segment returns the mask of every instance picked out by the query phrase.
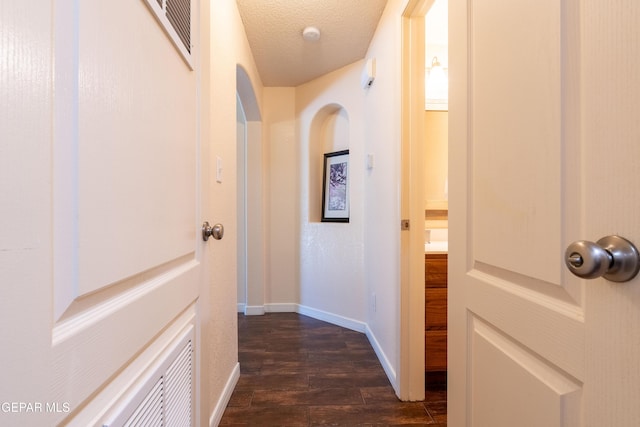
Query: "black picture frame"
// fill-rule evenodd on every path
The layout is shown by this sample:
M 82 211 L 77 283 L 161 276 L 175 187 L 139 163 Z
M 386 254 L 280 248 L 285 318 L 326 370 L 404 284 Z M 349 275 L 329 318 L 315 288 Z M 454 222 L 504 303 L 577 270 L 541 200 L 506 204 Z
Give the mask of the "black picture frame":
M 350 218 L 349 197 L 349 150 L 343 150 L 324 154 L 323 179 L 322 204 L 323 208 L 322 217 L 322 222 L 337 222 L 348 223 Z

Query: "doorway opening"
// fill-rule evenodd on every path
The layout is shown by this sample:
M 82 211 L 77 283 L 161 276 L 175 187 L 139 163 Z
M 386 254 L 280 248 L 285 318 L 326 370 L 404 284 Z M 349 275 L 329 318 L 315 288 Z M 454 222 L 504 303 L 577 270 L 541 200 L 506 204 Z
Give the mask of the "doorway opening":
M 237 199 L 238 229 L 238 266 L 237 279 L 238 311 L 248 315 L 264 315 L 265 269 L 265 254 L 264 245 L 265 239 L 263 186 L 264 188 L 263 168 L 262 121 L 253 86 L 246 71 L 238 64 L 236 72 L 237 112 L 237 174 L 238 190 Z
M 448 232 L 447 223 L 448 212 L 447 193 L 447 161 L 448 151 L 446 89 L 443 96 L 434 97 L 426 93 L 427 87 L 433 87 L 428 78 L 442 70 L 442 63 L 448 63 L 447 45 L 437 46 L 436 53 L 432 53 L 434 44 L 442 44 L 440 40 L 426 40 L 434 26 L 425 18 L 431 11 L 442 10 L 443 5 L 437 3 L 444 1 L 444 17 L 440 17 L 446 33 L 447 9 L 446 0 L 412 0 L 403 13 L 402 80 L 402 159 L 403 169 L 401 191 L 401 210 L 403 219 L 409 219 L 410 227 L 408 231 L 401 234 L 401 266 L 400 371 L 400 399 L 405 400 L 423 400 L 425 395 L 425 386 L 429 386 L 428 369 L 440 373 L 429 377 L 440 386 L 446 385 L 446 316 L 446 281 L 435 290 L 427 283 L 433 267 L 426 267 L 429 252 L 433 252 L 433 241 L 441 241 L 437 256 L 440 271 L 446 275 L 446 261 L 448 246 L 443 251 L 441 246 L 446 244 Z M 444 153 L 445 157 L 435 155 L 436 152 Z M 433 144 L 439 141 L 442 146 L 437 147 Z M 432 194 L 434 189 L 438 189 L 436 197 Z M 435 314 L 436 324 L 432 324 Z
M 424 137 L 425 150 L 424 155 L 425 188 L 424 197 L 425 221 L 425 372 L 425 386 L 427 390 L 446 390 L 447 370 L 447 282 L 448 256 L 448 62 L 448 0 L 434 0 L 425 15 L 425 78 Z

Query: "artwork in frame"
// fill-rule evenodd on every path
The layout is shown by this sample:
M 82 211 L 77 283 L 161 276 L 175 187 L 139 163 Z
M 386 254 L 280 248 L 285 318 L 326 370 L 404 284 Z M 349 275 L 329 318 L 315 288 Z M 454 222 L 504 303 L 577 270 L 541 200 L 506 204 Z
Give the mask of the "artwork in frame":
M 349 150 L 340 151 L 324 154 L 323 183 L 323 193 L 322 191 L 323 205 L 322 222 L 349 222 Z

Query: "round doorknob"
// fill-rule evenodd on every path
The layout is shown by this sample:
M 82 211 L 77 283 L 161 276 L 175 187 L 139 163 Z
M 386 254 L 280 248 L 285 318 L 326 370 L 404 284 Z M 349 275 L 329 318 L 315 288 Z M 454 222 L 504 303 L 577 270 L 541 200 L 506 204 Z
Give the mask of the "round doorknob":
M 224 234 L 224 228 L 222 224 L 216 224 L 212 226 L 205 220 L 202 227 L 202 237 L 204 241 L 208 241 L 209 237 L 213 237 L 214 239 L 219 240 L 223 238 Z
M 606 236 L 594 243 L 589 241 L 577 241 L 570 244 L 565 252 L 565 264 L 572 273 L 581 278 L 592 279 L 600 277 L 616 282 L 624 282 L 633 279 L 640 269 L 640 257 L 637 249 L 631 242 L 619 236 Z

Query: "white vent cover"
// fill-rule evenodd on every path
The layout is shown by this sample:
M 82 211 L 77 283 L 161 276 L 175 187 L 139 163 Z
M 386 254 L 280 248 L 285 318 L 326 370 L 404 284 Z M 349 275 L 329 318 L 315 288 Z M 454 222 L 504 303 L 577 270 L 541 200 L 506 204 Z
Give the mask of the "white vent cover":
M 169 426 L 191 426 L 192 403 L 192 391 L 193 387 L 192 378 L 192 350 L 191 341 L 189 341 L 180 354 L 171 365 L 168 369 L 164 378 L 165 382 L 164 411 L 166 416 L 164 425 Z
M 163 425 L 163 382 L 161 378 L 145 398 L 140 406 L 135 411 L 128 420 L 124 423 L 124 427 L 151 426 L 159 426 Z
M 194 410 L 193 328 L 186 334 L 160 357 L 151 370 L 142 376 L 124 397 L 122 402 L 112 413 L 107 422 L 102 423 L 104 427 L 128 426 L 135 427 L 159 427 L 190 426 L 194 425 L 193 416 Z
M 192 50 L 191 38 L 192 8 L 191 0 L 145 0 L 158 21 L 172 41 L 174 45 L 179 51 L 191 69 L 193 69 L 192 58 L 191 54 Z

